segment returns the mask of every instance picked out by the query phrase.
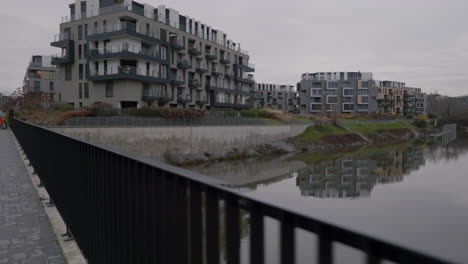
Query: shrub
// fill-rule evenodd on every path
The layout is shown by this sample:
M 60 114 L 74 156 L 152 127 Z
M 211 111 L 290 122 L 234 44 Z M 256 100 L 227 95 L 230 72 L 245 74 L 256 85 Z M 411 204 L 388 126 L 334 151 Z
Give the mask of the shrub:
M 267 118 L 268 116 L 267 111 L 262 109 L 250 108 L 252 109 L 245 109 L 241 111 L 241 117 L 250 118 Z
M 419 128 L 426 128 L 428 126 L 428 122 L 423 119 L 418 118 L 414 119 L 413 124 L 413 125 Z
M 165 118 L 184 119 L 194 119 L 199 118 L 204 116 L 204 111 L 202 110 L 187 109 L 175 108 L 158 108 L 154 110 L 156 110 L 161 118 Z
M 54 110 L 59 111 L 70 111 L 74 109 L 73 105 L 69 104 L 57 104 L 53 106 Z
M 63 124 L 65 120 L 78 117 L 89 117 L 91 114 L 88 110 L 84 109 L 75 109 L 77 110 L 67 111 L 60 113 L 59 114 L 56 120 L 56 124 L 58 125 L 62 125 Z
M 138 109 L 135 108 L 126 110 L 125 113 L 125 114 L 129 116 L 142 117 L 160 117 L 161 115 L 157 108 L 145 107 Z
M 102 117 L 119 116 L 120 114 L 118 110 L 119 109 L 114 109 L 112 105 L 104 103 L 96 103 L 89 107 L 90 116 L 97 117 Z

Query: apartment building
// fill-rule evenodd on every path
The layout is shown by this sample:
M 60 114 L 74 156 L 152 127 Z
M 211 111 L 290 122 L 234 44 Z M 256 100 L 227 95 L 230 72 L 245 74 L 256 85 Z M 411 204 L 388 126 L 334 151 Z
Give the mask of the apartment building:
M 61 48 L 61 54 L 52 58 L 52 63 L 60 69 L 61 91 L 61 101 L 78 107 L 100 102 L 108 103 L 117 108 L 125 108 L 149 106 L 194 108 L 198 109 L 229 108 L 239 109 L 251 107 L 253 100 L 251 95 L 255 82 L 253 74 L 255 67 L 249 61 L 249 54 L 240 48 L 240 44 L 228 39 L 227 34 L 191 17 L 181 14 L 176 10 L 162 6 L 155 7 L 129 0 L 79 0 L 69 6 L 71 15 L 63 18 L 60 27 L 60 33 L 50 45 Z
M 416 115 L 420 115 L 426 113 L 426 106 L 427 94 L 422 92 L 422 88 L 407 87 L 407 98 L 406 102 L 409 103 L 413 103 L 408 105 L 408 111 L 406 112 Z
M 254 93 L 255 91 L 255 104 L 256 108 L 261 109 L 267 108 L 289 112 L 296 112 L 298 105 L 298 95 L 296 87 L 291 85 L 285 85 L 262 83 L 256 83 Z
M 0 94 L 0 113 L 10 98 L 9 96 L 6 96 L 1 93 Z
M 301 82 L 297 84 L 300 98 L 300 112 L 303 114 L 324 114 L 333 112 L 340 113 L 372 113 L 378 111 L 377 99 L 378 91 L 374 83 L 372 73 L 366 72 L 320 72 L 316 73 L 306 73 L 302 75 Z
M 27 68 L 25 76 L 23 82 L 23 91 L 38 91 L 51 94 L 53 97 L 56 93 L 57 89 L 57 73 L 56 68 L 51 62 L 53 57 L 49 56 L 39 55 L 34 55 L 31 60 Z M 55 100 L 59 100 L 59 95 L 55 95 Z
M 376 81 L 379 93 L 377 98 L 379 107 L 379 113 L 385 114 L 400 115 L 420 115 L 426 112 L 426 96 L 420 88 L 405 87 L 407 86 L 404 82 L 388 81 Z

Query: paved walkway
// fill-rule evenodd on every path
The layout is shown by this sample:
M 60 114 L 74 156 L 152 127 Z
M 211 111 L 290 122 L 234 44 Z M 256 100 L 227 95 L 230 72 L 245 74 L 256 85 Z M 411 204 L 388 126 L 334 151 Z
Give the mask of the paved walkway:
M 11 264 L 51 264 L 66 263 L 63 257 L 55 235 L 50 224 L 48 217 L 21 159 L 9 130 L 0 130 L 0 264 L 6 263 Z

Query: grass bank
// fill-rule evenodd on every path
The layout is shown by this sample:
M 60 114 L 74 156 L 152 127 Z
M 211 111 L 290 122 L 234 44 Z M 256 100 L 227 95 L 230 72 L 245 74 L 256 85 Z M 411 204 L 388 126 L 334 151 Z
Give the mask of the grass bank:
M 293 140 L 293 141 L 305 143 L 312 143 L 321 141 L 323 139 L 328 136 L 335 136 L 342 135 L 351 134 L 350 132 L 338 126 L 332 125 L 323 125 L 319 127 L 313 126 L 308 127 L 303 133 L 291 139 Z
M 412 124 L 408 123 L 394 122 L 396 123 L 354 123 L 344 124 L 345 126 L 349 128 L 365 135 L 369 135 L 377 133 L 388 130 L 403 129 L 408 129 L 415 128 Z

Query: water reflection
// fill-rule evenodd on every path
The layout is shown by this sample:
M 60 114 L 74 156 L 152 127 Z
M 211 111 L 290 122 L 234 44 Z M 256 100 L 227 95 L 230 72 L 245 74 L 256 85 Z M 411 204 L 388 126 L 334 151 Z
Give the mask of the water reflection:
M 370 157 L 357 155 L 357 157 L 345 158 L 339 158 L 335 160 L 327 160 L 308 166 L 297 171 L 296 184 L 299 188 L 302 196 L 312 196 L 322 198 L 362 198 L 369 197 L 374 186 L 378 184 L 394 183 L 403 181 L 404 176 L 409 174 L 413 171 L 418 169 L 425 164 L 423 156 L 423 145 L 410 145 L 402 149 L 372 153 Z

